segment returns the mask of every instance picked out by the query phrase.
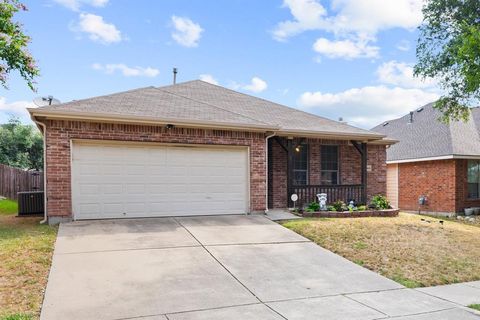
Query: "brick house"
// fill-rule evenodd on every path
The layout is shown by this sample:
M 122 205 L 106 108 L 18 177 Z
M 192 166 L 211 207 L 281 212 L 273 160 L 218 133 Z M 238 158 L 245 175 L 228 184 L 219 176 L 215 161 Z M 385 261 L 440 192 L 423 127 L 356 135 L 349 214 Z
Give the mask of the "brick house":
M 191 81 L 164 87 L 150 87 L 56 105 L 29 109 L 32 118 L 42 131 L 45 139 L 46 211 L 50 223 L 68 220 L 222 214 L 238 214 L 263 212 L 269 208 L 287 208 L 291 193 L 298 193 L 301 203 L 313 201 L 317 192 L 327 192 L 330 201 L 351 199 L 365 203 L 372 195 L 386 193 L 386 146 L 389 142 L 383 135 L 317 116 L 201 81 Z
M 428 104 L 398 119 L 387 121 L 371 130 L 387 135 L 391 138 L 400 141 L 387 149 L 387 195 L 393 206 L 410 211 L 423 211 L 449 215 L 461 212 L 467 207 L 480 207 L 480 138 L 479 134 L 480 122 L 480 108 L 471 108 L 469 122 L 458 121 L 445 124 L 439 121 L 441 113 L 433 107 L 433 104 Z M 422 195 L 428 199 L 424 205 L 419 205 L 419 199 Z

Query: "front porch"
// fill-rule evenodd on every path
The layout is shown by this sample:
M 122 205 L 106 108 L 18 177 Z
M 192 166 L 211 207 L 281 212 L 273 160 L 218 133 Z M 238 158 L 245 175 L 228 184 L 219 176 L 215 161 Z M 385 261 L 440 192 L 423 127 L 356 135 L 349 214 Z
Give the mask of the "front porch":
M 316 195 L 320 193 L 327 193 L 328 204 L 340 200 L 347 203 L 352 200 L 359 204 L 367 204 L 371 197 L 376 194 L 386 194 L 386 145 L 376 144 L 353 140 L 332 140 L 309 138 L 298 138 L 274 137 L 269 139 L 268 150 L 268 205 L 269 209 L 293 207 L 293 204 L 289 197 L 294 193 L 298 195 L 297 207 L 303 206 L 313 201 L 317 201 Z

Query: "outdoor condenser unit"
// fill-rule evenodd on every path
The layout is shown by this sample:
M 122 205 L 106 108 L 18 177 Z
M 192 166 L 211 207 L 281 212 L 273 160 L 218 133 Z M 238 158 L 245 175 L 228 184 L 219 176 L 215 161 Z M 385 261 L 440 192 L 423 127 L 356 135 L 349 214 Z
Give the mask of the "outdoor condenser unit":
M 44 213 L 44 191 L 29 191 L 27 192 L 18 192 L 18 215 L 20 216 L 25 215 L 40 214 Z

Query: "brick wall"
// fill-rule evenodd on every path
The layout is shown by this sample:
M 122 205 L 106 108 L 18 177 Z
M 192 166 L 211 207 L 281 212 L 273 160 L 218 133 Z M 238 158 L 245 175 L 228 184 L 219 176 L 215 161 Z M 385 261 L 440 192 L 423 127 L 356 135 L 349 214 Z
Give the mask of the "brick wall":
M 463 159 L 455 160 L 456 166 L 456 200 L 455 204 L 456 208 L 456 212 L 463 212 L 464 208 L 475 207 L 480 207 L 480 199 L 468 199 L 468 183 L 467 176 L 468 160 Z
M 321 145 L 339 145 L 340 177 L 340 184 L 361 184 L 361 157 L 358 151 L 346 141 L 338 140 L 306 139 L 306 142 L 309 146 L 309 184 L 317 185 L 320 184 L 320 151 Z M 287 152 L 273 139 L 271 139 L 271 161 L 272 175 L 270 179 L 271 204 L 272 208 L 285 208 L 287 205 Z M 376 194 L 386 194 L 386 151 L 385 146 L 375 145 L 368 145 L 367 162 L 372 168 L 371 172 L 367 172 L 367 199 Z M 285 146 L 287 141 L 284 137 L 282 140 Z M 294 140 L 294 144 L 299 142 L 299 140 Z
M 420 162 L 402 163 L 398 165 L 398 187 L 399 191 L 398 198 L 400 209 L 417 211 L 419 209 L 418 202 L 418 197 L 422 195 L 426 195 L 428 200 L 426 205 L 422 206 L 421 210 L 435 212 L 457 212 L 455 191 L 456 183 L 456 160 L 451 160 L 422 161 Z
M 45 120 L 47 128 L 47 178 L 48 212 L 49 216 L 71 216 L 72 211 L 71 190 L 70 145 L 71 139 L 83 139 L 129 141 L 148 142 L 229 145 L 250 146 L 250 205 L 252 211 L 263 211 L 266 205 L 265 200 L 265 192 L 266 188 L 265 181 L 266 166 L 265 159 L 265 142 L 263 133 L 216 130 L 179 128 L 167 129 L 165 127 L 123 124 L 96 123 L 76 121 Z

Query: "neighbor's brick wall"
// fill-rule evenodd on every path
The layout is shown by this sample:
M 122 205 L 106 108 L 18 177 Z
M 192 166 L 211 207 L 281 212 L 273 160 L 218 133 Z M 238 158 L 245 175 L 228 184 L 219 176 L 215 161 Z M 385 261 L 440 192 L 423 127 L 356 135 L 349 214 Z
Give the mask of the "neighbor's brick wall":
M 419 209 L 418 203 L 418 199 L 422 194 L 428 197 L 427 205 L 423 206 L 420 210 L 434 212 L 457 212 L 455 188 L 457 183 L 456 176 L 456 160 L 442 160 L 401 163 L 398 166 L 398 185 L 399 195 L 398 193 L 399 208 L 405 210 L 411 210 L 415 211 Z
M 83 139 L 129 141 L 148 142 L 202 144 L 233 145 L 250 147 L 250 205 L 252 211 L 263 211 L 266 205 L 265 200 L 265 192 L 266 188 L 265 181 L 265 142 L 263 133 L 200 129 L 173 128 L 169 130 L 162 126 L 152 126 L 125 124 L 96 123 L 76 121 L 44 120 L 47 127 L 46 141 L 47 145 L 47 180 L 48 216 L 72 216 L 71 189 L 70 146 L 71 139 Z
M 309 184 L 320 184 L 320 151 L 321 145 L 339 145 L 340 174 L 340 184 L 361 184 L 361 157 L 358 151 L 346 141 L 338 140 L 306 139 L 306 142 L 309 146 Z M 271 189 L 272 208 L 285 208 L 287 205 L 287 152 L 273 139 L 270 140 L 272 153 L 270 155 L 272 163 L 271 165 L 273 173 L 270 179 L 271 183 Z M 367 199 L 376 194 L 386 194 L 386 151 L 385 146 L 375 145 L 368 145 L 367 160 L 367 164 L 371 165 L 372 171 L 367 173 Z M 286 146 L 286 138 L 282 138 Z M 294 144 L 299 142 L 299 140 L 294 140 Z

